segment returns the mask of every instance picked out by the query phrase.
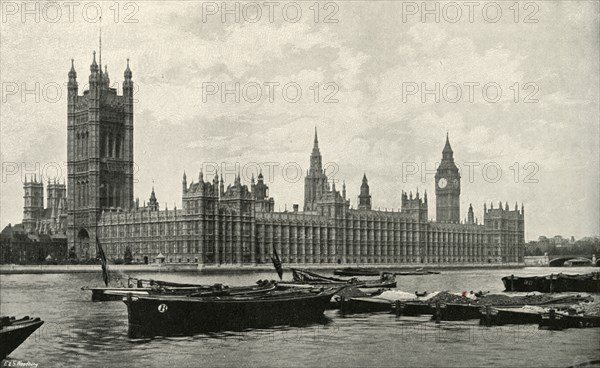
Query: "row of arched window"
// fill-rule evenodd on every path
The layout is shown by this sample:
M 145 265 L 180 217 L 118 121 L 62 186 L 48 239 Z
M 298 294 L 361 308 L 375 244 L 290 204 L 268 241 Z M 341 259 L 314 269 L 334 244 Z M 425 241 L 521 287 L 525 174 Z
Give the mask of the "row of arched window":
M 87 180 L 78 180 L 80 181 L 76 181 L 75 188 L 76 195 L 75 198 L 76 203 L 75 204 L 76 207 L 84 207 L 89 205 L 89 181 Z
M 106 133 L 101 133 L 100 150 L 100 157 L 123 158 L 123 138 L 120 134 Z
M 89 132 L 85 131 L 80 131 L 82 132 L 77 132 L 76 137 L 76 146 L 75 148 L 77 157 L 87 157 L 88 153 L 88 144 Z
M 124 207 L 122 202 L 123 196 L 123 190 L 122 185 L 120 185 L 109 183 L 104 183 L 100 189 L 100 207 Z

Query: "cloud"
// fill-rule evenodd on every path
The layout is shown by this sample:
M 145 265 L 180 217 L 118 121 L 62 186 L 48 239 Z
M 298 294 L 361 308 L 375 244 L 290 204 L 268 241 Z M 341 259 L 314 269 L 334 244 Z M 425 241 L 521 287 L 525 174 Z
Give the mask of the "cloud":
M 505 174 L 497 184 L 484 181 L 480 169 L 474 182 L 463 181 L 463 209 L 471 201 L 479 212 L 483 201 L 525 201 L 527 206 L 527 238 L 536 238 L 538 234 L 560 232 L 582 236 L 597 232 L 599 160 L 598 93 L 598 8 L 593 4 L 544 2 L 540 5 L 540 23 L 405 23 L 398 21 L 399 3 L 387 2 L 370 3 L 348 2 L 339 4 L 338 23 L 315 23 L 309 15 L 296 24 L 278 18 L 273 22 L 222 22 L 216 15 L 203 22 L 201 6 L 193 2 L 155 4 L 139 3 L 138 23 L 103 23 L 103 63 L 108 65 L 112 83 L 120 83 L 128 56 L 136 86 L 135 124 L 136 196 L 147 197 L 153 178 L 161 202 L 180 202 L 180 179 L 183 171 L 197 173 L 204 162 L 295 162 L 307 168 L 314 126 L 318 127 L 323 160 L 340 166 L 335 178 L 346 180 L 348 196 L 355 202 L 363 172 L 369 177 L 375 207 L 399 207 L 399 190 L 429 189 L 431 218 L 434 214 L 434 188 L 430 174 L 423 183 L 420 174 L 403 181 L 403 163 L 416 162 L 427 170 L 435 169 L 448 130 L 457 161 L 498 162 Z M 13 22 L 0 33 L 2 82 L 64 84 L 73 57 L 82 90 L 87 80 L 92 50 L 97 49 L 97 24 L 77 20 L 73 23 Z M 1 153 L 3 161 L 41 161 L 66 160 L 66 101 L 22 101 L 19 94 L 2 102 Z M 222 101 L 220 92 L 203 102 L 202 85 L 208 81 L 231 87 L 238 82 L 242 88 L 250 83 L 278 82 L 274 102 L 264 98 L 257 103 Z M 420 93 L 403 103 L 402 84 L 408 82 L 445 86 L 454 81 L 462 86 L 463 98 L 460 102 L 421 103 Z M 2 222 L 20 222 L 22 215 L 22 192 L 20 180 L 12 177 L 3 185 Z M 279 204 L 302 203 L 302 182 L 273 181 L 270 192 Z M 467 102 L 465 82 L 499 83 L 503 98 L 493 104 L 485 100 L 479 86 L 473 102 Z M 538 163 L 537 183 L 514 182 L 511 166 L 518 161 L 521 174 L 526 173 L 524 163 Z M 293 104 L 282 97 L 282 86 L 292 81 L 302 87 L 302 98 Z M 522 102 L 531 90 L 524 87 L 529 81 L 538 84 L 537 103 Z M 323 103 L 330 93 L 337 103 Z

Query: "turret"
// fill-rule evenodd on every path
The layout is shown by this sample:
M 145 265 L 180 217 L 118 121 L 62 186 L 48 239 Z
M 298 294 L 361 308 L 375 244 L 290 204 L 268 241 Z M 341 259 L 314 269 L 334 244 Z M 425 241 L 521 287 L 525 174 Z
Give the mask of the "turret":
M 264 182 L 264 178 L 262 172 L 259 172 L 258 178 L 258 182 L 254 183 L 254 177 L 252 177 L 252 189 L 253 197 L 257 200 L 264 200 L 268 199 L 268 187 Z
M 77 74 L 74 67 L 74 59 L 71 59 L 72 64 L 69 72 L 68 75 L 69 80 L 68 81 L 68 98 L 69 108 L 70 106 L 75 104 L 75 101 L 78 93 Z
M 402 190 L 401 200 L 402 206 L 401 211 L 404 212 L 410 216 L 415 220 L 420 221 L 427 221 L 428 217 L 428 207 L 425 198 L 420 198 L 420 194 L 417 189 L 417 194 L 413 197 L 412 191 L 408 194 Z
M 221 174 L 219 184 L 219 190 L 220 196 L 223 196 L 225 190 L 224 187 L 224 181 L 222 173 Z
M 362 182 L 360 190 L 360 194 L 358 197 L 358 209 L 361 210 L 371 210 L 371 199 L 370 190 L 367 179 L 366 174 L 366 172 L 363 176 Z
M 185 171 L 184 171 L 183 175 L 182 184 L 182 192 L 185 193 L 187 192 L 187 179 Z
M 127 64 L 126 68 L 124 72 L 123 95 L 128 96 L 131 100 L 133 97 L 133 90 L 132 73 L 129 66 L 129 58 L 127 58 Z
M 43 216 L 44 208 L 44 203 L 43 182 L 37 182 L 37 177 L 34 176 L 33 180 L 28 181 L 26 180 L 23 187 L 24 191 L 23 224 L 26 232 L 33 232 L 36 228 L 36 223 Z
M 99 81 L 99 70 L 98 65 L 96 62 L 96 53 L 94 50 L 93 55 L 93 60 L 91 65 L 90 66 L 90 73 L 89 80 L 90 88 L 90 92 L 91 94 L 93 89 L 92 86 L 97 86 L 97 85 Z
M 149 199 L 148 206 L 149 207 L 151 211 L 158 211 L 159 209 L 159 204 L 155 194 L 154 187 L 152 187 L 152 190 L 151 195 Z
M 127 64 L 126 68 L 124 72 L 124 77 L 125 81 L 131 81 L 132 77 L 132 73 L 130 69 L 129 62 L 129 58 L 127 58 Z
M 474 213 L 473 209 L 472 204 L 469 205 L 468 214 L 467 223 L 470 224 L 474 224 L 475 222 L 474 217 Z
M 104 73 L 101 73 L 102 81 L 102 83 L 105 88 L 109 88 L 110 84 L 109 73 L 108 75 L 107 65 L 105 65 Z M 100 67 L 101 69 L 101 66 Z

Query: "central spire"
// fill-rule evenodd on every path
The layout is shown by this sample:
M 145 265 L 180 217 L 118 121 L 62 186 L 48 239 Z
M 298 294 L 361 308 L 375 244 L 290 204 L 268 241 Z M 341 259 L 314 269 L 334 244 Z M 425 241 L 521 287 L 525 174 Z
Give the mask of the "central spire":
M 315 152 L 319 152 L 318 140 L 317 127 L 315 126 L 314 144 L 313 147 L 313 155 Z
M 318 144 L 318 140 L 317 129 L 315 126 L 315 130 L 314 143 L 313 148 L 311 156 L 314 158 L 319 157 L 319 161 L 321 156 Z

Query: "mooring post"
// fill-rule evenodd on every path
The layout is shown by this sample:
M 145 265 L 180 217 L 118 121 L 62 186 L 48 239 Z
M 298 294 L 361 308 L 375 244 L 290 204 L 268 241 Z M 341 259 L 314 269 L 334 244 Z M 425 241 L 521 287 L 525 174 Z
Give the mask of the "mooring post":
M 399 300 L 397 300 L 394 302 L 395 310 L 396 317 L 400 317 L 402 315 L 402 311 L 401 308 L 402 308 L 401 304 Z
M 491 307 L 490 305 L 486 305 L 485 309 L 486 321 L 486 326 L 488 326 L 489 327 L 491 323 L 490 320 L 491 311 Z
M 346 298 L 342 296 L 340 299 L 340 312 L 341 310 L 342 314 L 346 314 L 346 309 L 347 307 L 346 302 Z
M 436 312 L 436 319 L 437 320 L 434 322 L 439 324 L 441 320 L 441 307 L 439 299 L 435 304 Z
M 550 282 L 549 289 L 550 293 L 553 293 L 554 288 L 553 285 L 553 274 L 551 274 L 550 277 Z
M 558 329 L 556 318 L 556 313 L 555 309 L 550 309 L 549 312 L 549 318 L 550 322 L 549 323 L 552 329 Z
M 511 274 L 511 291 L 514 291 L 514 274 Z

